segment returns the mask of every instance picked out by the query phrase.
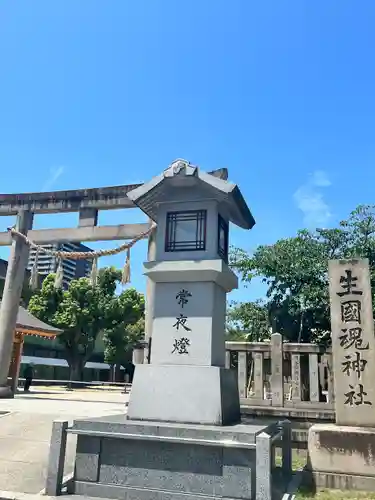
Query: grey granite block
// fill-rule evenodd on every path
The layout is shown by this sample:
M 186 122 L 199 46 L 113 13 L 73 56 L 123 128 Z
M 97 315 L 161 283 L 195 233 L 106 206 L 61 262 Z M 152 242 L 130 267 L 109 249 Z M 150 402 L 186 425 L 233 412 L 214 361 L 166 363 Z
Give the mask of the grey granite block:
M 75 493 L 89 498 L 89 496 L 102 498 L 122 500 L 206 500 L 216 500 L 217 497 L 203 494 L 199 495 L 180 492 L 173 492 L 162 490 L 156 490 L 145 488 L 134 488 L 111 485 L 77 482 Z M 238 500 L 238 497 L 220 497 L 224 500 Z
M 247 424 L 240 424 L 228 426 L 205 425 L 191 424 L 184 424 L 160 422 L 149 422 L 128 420 L 125 415 L 113 415 L 89 419 L 80 419 L 74 421 L 71 431 L 78 434 L 82 431 L 92 433 L 110 433 L 115 434 L 119 439 L 121 434 L 134 434 L 154 436 L 165 436 L 196 439 L 205 439 L 235 441 L 252 444 L 255 444 L 256 435 L 272 426 L 275 427 L 275 420 L 269 419 L 248 420 Z
M 77 440 L 77 446 L 75 466 L 75 479 L 82 481 L 97 481 L 99 476 L 99 468 L 101 445 L 101 440 L 99 437 L 85 436 L 80 436 Z
M 375 491 L 375 476 L 342 474 L 336 473 L 327 473 L 315 471 L 304 471 L 302 481 L 304 485 L 313 488 L 347 490 L 353 490 L 365 492 L 371 492 Z
M 62 420 L 57 420 L 53 422 L 52 431 L 49 454 L 46 485 L 45 491 L 47 496 L 55 496 L 60 495 L 62 485 L 64 470 L 64 464 L 66 449 L 67 432 L 66 431 L 68 427 L 68 421 Z
M 103 483 L 142 488 L 158 489 L 181 492 L 214 495 L 221 495 L 222 485 L 222 449 L 203 446 L 156 442 L 143 442 L 141 446 L 135 441 L 123 441 L 123 446 L 119 446 L 117 440 L 109 439 L 103 439 L 102 453 L 99 482 Z
M 132 420 L 172 422 L 211 425 L 228 425 L 240 422 L 240 406 L 237 380 L 235 372 L 218 366 L 174 365 L 169 365 L 147 364 L 149 365 L 138 365 L 135 371 L 128 409 L 128 418 Z
M 271 500 L 272 435 L 278 430 L 278 425 L 265 425 L 255 421 L 253 425 L 237 425 L 223 427 L 129 421 L 120 415 L 88 420 L 75 421 L 72 431 L 78 434 L 78 456 L 74 487 L 77 494 L 114 498 L 125 498 L 141 500 L 199 498 L 215 498 L 245 500 Z M 285 439 L 285 448 L 289 441 Z
M 290 421 L 284 420 L 282 424 L 283 424 L 282 450 L 282 465 L 283 473 L 286 477 L 291 476 L 292 472 L 292 429 Z
M 272 469 L 272 446 L 270 434 L 263 432 L 257 436 L 256 441 L 256 500 L 272 500 L 272 495 L 271 473 Z
M 223 448 L 222 474 L 224 479 L 223 483 L 222 492 L 223 497 L 248 498 L 252 498 L 256 477 L 255 456 L 254 451 L 250 452 L 247 450 L 241 449 Z

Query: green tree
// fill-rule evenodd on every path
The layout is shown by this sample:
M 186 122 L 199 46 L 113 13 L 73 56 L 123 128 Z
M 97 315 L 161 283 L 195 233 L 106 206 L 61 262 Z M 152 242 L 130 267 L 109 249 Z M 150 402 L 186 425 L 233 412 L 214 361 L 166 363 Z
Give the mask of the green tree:
M 231 266 L 238 271 L 245 283 L 250 283 L 253 278 L 260 277 L 267 286 L 266 305 L 272 330 L 280 332 L 288 339 L 294 341 L 313 341 L 322 342 L 327 340 L 327 334 L 330 330 L 328 282 L 328 259 L 359 257 L 369 259 L 371 268 L 373 291 L 375 283 L 375 205 L 362 205 L 352 212 L 347 220 L 342 221 L 336 229 L 317 229 L 313 232 L 306 230 L 299 231 L 295 237 L 282 239 L 271 245 L 262 245 L 251 255 L 240 249 L 233 249 L 231 253 Z M 244 316 L 243 323 L 253 322 L 254 308 L 243 306 L 241 310 Z
M 124 366 L 127 360 L 126 354 L 138 341 L 144 337 L 144 329 L 145 325 L 144 318 L 144 312 L 145 304 L 143 295 L 139 293 L 133 288 L 129 288 L 113 301 L 111 315 L 112 313 L 112 320 L 104 330 L 104 340 L 105 350 L 104 354 L 106 362 L 112 366 Z
M 121 272 L 113 268 L 104 268 L 99 270 L 97 284 L 93 286 L 88 278 L 82 278 L 71 281 L 67 290 L 55 289 L 54 285 L 55 275 L 50 275 L 44 280 L 41 290 L 35 293 L 30 299 L 28 308 L 31 313 L 43 321 L 44 321 L 65 331 L 57 338 L 64 347 L 65 357 L 70 369 L 70 380 L 80 380 L 86 362 L 94 351 L 96 339 L 100 333 L 111 327 L 112 324 L 119 324 L 119 311 L 122 307 L 118 304 L 125 299 L 115 295 L 116 289 L 121 277 Z
M 250 342 L 259 342 L 268 339 L 270 336 L 270 327 L 267 306 L 261 301 L 254 301 L 256 302 L 232 303 L 229 308 L 227 315 L 227 340 L 242 340 Z

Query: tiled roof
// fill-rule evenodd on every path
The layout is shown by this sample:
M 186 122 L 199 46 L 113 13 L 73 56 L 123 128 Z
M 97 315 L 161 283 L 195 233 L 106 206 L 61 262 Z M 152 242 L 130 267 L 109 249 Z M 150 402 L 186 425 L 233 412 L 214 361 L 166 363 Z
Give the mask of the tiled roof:
M 26 330 L 35 331 L 35 334 L 42 333 L 47 333 L 55 335 L 59 335 L 63 331 L 47 324 L 33 316 L 31 313 L 21 306 L 19 306 L 16 329 L 18 328 L 22 328 Z M 1 300 L 0 303 L 1 306 Z

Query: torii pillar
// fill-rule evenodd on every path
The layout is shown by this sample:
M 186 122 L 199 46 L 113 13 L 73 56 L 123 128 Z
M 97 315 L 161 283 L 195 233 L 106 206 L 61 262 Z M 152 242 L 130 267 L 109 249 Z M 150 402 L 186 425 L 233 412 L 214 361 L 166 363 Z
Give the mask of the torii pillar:
M 12 357 L 14 332 L 16 328 L 18 311 L 23 286 L 25 277 L 25 271 L 28 263 L 29 247 L 22 239 L 17 237 L 13 239 L 10 254 L 1 304 L 0 309 L 0 398 L 10 398 L 14 396 L 12 389 L 8 384 L 8 375 Z M 33 212 L 21 209 L 17 216 L 16 230 L 24 235 L 32 228 L 33 220 Z

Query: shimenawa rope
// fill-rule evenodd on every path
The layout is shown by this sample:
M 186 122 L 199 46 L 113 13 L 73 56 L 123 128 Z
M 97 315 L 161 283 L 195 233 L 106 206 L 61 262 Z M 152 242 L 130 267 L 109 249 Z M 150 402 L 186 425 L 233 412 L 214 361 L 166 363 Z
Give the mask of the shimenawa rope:
M 98 258 L 105 256 L 109 256 L 118 254 L 126 250 L 126 258 L 122 273 L 122 278 L 121 283 L 124 285 L 130 282 L 130 249 L 139 241 L 148 237 L 156 226 L 154 222 L 148 230 L 141 233 L 131 241 L 123 244 L 116 248 L 111 249 L 86 252 L 73 252 L 51 250 L 35 243 L 26 236 L 15 229 L 15 227 L 7 228 L 12 236 L 21 238 L 30 247 L 36 249 L 35 260 L 31 270 L 30 283 L 31 288 L 35 290 L 38 286 L 37 260 L 40 252 L 58 258 L 58 264 L 55 281 L 55 288 L 61 288 L 63 279 L 63 259 L 80 260 L 93 260 L 91 275 L 91 282 L 96 285 L 98 273 Z

